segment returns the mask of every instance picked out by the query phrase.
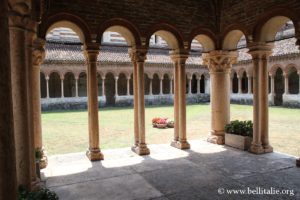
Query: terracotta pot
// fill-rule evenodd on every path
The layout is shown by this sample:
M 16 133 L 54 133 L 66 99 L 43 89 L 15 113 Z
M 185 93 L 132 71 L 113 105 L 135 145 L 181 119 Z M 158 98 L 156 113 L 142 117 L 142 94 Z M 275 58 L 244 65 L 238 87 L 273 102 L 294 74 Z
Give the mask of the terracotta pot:
M 300 158 L 296 159 L 296 166 L 299 167 L 300 167 Z
M 159 128 L 166 128 L 167 126 L 167 124 L 156 124 L 156 127 Z

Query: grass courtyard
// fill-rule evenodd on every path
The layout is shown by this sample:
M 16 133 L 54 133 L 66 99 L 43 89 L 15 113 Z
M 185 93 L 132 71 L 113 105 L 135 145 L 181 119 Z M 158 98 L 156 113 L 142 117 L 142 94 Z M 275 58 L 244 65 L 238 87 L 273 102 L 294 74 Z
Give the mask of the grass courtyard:
M 43 143 L 48 155 L 60 154 L 83 151 L 87 150 L 88 144 L 88 126 L 87 111 L 63 111 L 59 112 L 42 112 Z M 293 155 L 300 156 L 300 109 L 294 109 L 275 107 L 270 107 L 269 114 L 269 126 L 270 142 L 275 151 L 286 153 Z M 133 142 L 133 108 L 129 107 L 127 108 L 101 108 L 99 112 L 100 144 L 102 149 L 126 147 L 131 146 Z M 210 129 L 210 106 L 207 104 L 202 104 L 198 105 L 187 105 L 187 139 L 201 139 L 206 137 Z M 151 119 L 155 117 L 164 117 L 173 118 L 173 106 L 160 106 L 158 107 L 146 107 L 145 115 L 146 117 L 146 141 L 148 144 L 159 143 L 169 143 L 173 137 L 173 129 L 157 129 L 152 127 Z M 252 106 L 242 105 L 231 105 L 231 120 L 252 120 Z

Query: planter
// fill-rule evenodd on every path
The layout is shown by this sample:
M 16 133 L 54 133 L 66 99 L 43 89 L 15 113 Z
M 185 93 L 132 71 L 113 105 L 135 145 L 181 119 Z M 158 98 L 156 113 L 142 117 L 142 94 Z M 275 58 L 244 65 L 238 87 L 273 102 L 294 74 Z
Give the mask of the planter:
M 167 126 L 167 124 L 156 124 L 156 127 L 159 128 L 166 128 Z
M 156 123 L 152 123 L 153 127 L 157 127 L 157 124 Z
M 225 133 L 225 145 L 233 147 L 239 149 L 244 150 L 248 150 L 250 147 L 252 141 L 252 137 L 237 135 L 229 133 Z
M 299 167 L 300 167 L 300 158 L 296 159 L 296 166 Z
M 170 128 L 174 128 L 174 123 L 169 123 L 166 125 Z

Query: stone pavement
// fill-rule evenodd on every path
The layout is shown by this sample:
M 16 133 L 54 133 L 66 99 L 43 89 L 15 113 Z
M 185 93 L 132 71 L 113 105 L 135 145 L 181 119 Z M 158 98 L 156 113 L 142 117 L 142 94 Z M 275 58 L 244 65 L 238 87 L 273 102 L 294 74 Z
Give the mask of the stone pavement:
M 196 199 L 274 199 L 300 199 L 300 168 L 295 167 L 295 157 L 278 153 L 272 153 L 261 155 L 255 155 L 224 146 L 211 144 L 204 141 L 196 140 L 191 142 L 191 149 L 186 151 L 175 149 L 167 144 L 149 145 L 151 155 L 142 157 L 135 154 L 128 148 L 108 150 L 103 150 L 105 160 L 100 162 L 90 162 L 83 153 L 68 154 L 49 157 L 49 166 L 41 172 L 47 187 L 56 192 L 62 200 L 130 200 L 145 199 L 162 200 L 185 199 L 189 200 Z M 264 193 L 275 193 L 276 190 L 286 194 L 261 194 Z M 229 194 L 237 191 L 239 194 Z M 253 194 L 240 194 L 243 192 Z

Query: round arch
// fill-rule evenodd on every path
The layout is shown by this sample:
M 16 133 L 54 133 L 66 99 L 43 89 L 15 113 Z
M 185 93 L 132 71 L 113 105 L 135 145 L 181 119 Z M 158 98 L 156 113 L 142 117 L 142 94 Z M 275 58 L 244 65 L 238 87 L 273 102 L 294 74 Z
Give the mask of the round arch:
M 200 27 L 194 29 L 191 33 L 189 37 L 189 49 L 191 49 L 191 45 L 193 40 L 195 39 L 196 40 L 201 44 L 203 48 L 203 52 L 208 52 L 216 49 L 217 40 L 215 34 L 214 34 L 208 29 Z
M 246 33 L 239 29 L 234 29 L 236 30 L 231 30 L 227 32 L 224 36 L 222 40 L 222 49 L 225 50 L 236 50 L 237 48 L 237 46 L 241 38 L 244 36 L 246 37 L 246 41 L 247 40 Z
M 125 19 L 119 18 L 115 18 L 106 21 L 99 26 L 97 34 L 97 40 L 100 44 L 101 43 L 102 37 L 104 32 L 108 31 L 115 32 L 119 33 L 122 37 L 124 37 L 129 46 L 133 46 L 131 47 L 137 46 L 141 46 L 141 39 L 140 34 L 138 30 L 134 24 L 129 21 Z
M 147 32 L 148 33 L 146 37 L 146 45 L 149 46 L 150 39 L 152 35 L 157 35 L 161 37 L 162 39 L 166 41 L 170 49 L 176 50 L 177 49 L 184 49 L 183 34 L 178 31 L 175 27 L 169 24 L 163 23 L 161 24 L 157 24 L 150 28 Z
M 79 17 L 75 15 L 67 13 L 59 13 L 44 19 L 48 19 L 45 22 L 40 25 L 40 32 L 39 36 L 44 39 L 45 39 L 47 34 L 52 30 L 56 28 L 63 27 L 72 29 L 79 37 L 82 43 L 86 43 L 91 42 L 91 33 L 88 27 L 83 20 Z

